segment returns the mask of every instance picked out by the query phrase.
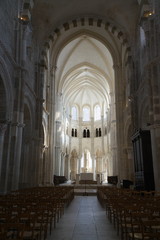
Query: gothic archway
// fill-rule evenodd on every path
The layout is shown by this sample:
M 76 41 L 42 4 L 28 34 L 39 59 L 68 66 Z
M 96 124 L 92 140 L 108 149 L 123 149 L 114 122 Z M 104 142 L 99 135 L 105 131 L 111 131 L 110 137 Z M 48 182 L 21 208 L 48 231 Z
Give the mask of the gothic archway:
M 130 50 L 126 36 L 120 28 L 111 23 L 104 20 L 100 21 L 96 19 L 91 19 L 85 18 L 82 25 L 82 19 L 77 19 L 74 21 L 75 25 L 69 22 L 58 28 L 50 35 L 48 40 L 45 44 L 41 56 L 42 61 L 47 65 L 47 61 L 50 63 L 51 69 L 51 77 L 54 83 L 54 91 L 52 94 L 55 100 L 54 107 L 53 121 L 55 121 L 55 127 L 56 131 L 50 137 L 55 139 L 50 141 L 56 143 L 53 149 L 54 149 L 56 158 L 55 170 L 55 174 L 60 174 L 59 165 L 61 162 L 61 152 L 63 152 L 63 148 L 61 140 L 61 135 L 59 129 L 64 129 L 63 120 L 65 117 L 64 111 L 68 114 L 68 121 L 70 121 L 69 117 L 70 113 L 69 109 L 72 103 L 76 104 L 76 102 L 69 102 L 73 95 L 72 94 L 74 91 L 74 96 L 77 97 L 81 82 L 86 82 L 87 90 L 83 91 L 82 97 L 88 94 L 88 89 L 92 86 L 94 97 L 99 91 L 99 96 L 102 95 L 107 103 L 105 108 L 103 102 L 101 106 L 103 109 L 103 114 L 102 123 L 97 125 L 100 133 L 98 137 L 102 138 L 105 134 L 105 141 L 101 144 L 97 143 L 95 147 L 108 143 L 109 149 L 107 157 L 106 156 L 105 146 L 101 149 L 108 164 L 107 164 L 109 171 L 116 175 L 121 171 L 120 165 L 117 160 L 123 161 L 123 152 L 121 146 L 122 138 L 124 142 L 124 123 L 121 118 L 123 106 L 123 102 L 121 98 L 123 91 L 122 67 L 127 61 L 127 56 L 130 55 Z M 88 61 L 87 54 L 85 56 L 87 58 L 82 61 L 76 62 L 73 57 L 72 60 L 75 64 L 67 64 L 73 53 L 78 46 L 81 53 L 80 49 L 85 49 L 80 45 L 84 41 L 89 42 L 91 47 L 97 49 L 102 48 L 99 55 L 109 67 L 102 67 L 103 63 L 99 66 L 97 63 Z M 84 126 L 76 126 L 73 124 L 74 129 L 79 129 L 78 137 L 80 137 Z M 82 149 L 79 149 L 80 143 L 77 147 L 80 156 L 82 156 L 84 146 L 82 138 Z M 109 131 L 104 134 L 104 126 L 110 125 Z M 94 158 L 94 147 L 91 148 L 91 157 Z M 89 128 L 90 132 L 89 138 L 93 137 L 92 133 L 93 129 Z M 46 56 L 49 56 L 49 60 L 46 61 Z M 108 51 L 106 55 L 103 55 L 105 51 Z M 106 120 L 104 116 L 106 117 L 106 111 L 108 115 Z M 81 108 L 78 104 L 80 112 L 81 112 Z M 72 139 L 70 145 L 73 146 Z M 67 139 L 66 141 L 67 145 L 69 142 Z M 76 54 L 76 59 L 79 59 Z M 98 103 L 98 100 L 94 105 Z M 90 49 L 86 47 L 87 50 Z

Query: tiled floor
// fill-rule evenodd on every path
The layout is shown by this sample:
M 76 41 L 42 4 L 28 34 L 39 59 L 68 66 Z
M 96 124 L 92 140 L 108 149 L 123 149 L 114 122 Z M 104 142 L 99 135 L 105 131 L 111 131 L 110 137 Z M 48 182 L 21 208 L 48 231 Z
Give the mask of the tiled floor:
M 96 196 L 75 196 L 74 200 L 71 203 L 68 208 L 65 209 L 65 213 L 60 220 L 55 229 L 53 229 L 51 236 L 48 236 L 47 240 L 118 240 L 121 238 L 117 236 L 116 230 L 112 227 L 114 226 L 109 222 L 107 217 L 106 216 L 105 209 L 101 207 L 101 206 L 98 201 Z

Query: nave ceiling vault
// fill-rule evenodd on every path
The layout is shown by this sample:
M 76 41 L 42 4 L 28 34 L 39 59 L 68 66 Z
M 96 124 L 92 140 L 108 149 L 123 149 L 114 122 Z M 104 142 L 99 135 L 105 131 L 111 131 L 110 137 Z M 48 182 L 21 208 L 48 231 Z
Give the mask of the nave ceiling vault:
M 82 36 L 72 41 L 62 49 L 57 62 L 57 68 L 59 79 L 57 77 L 57 81 L 59 81 L 58 88 L 58 92 L 62 93 L 64 98 L 64 102 L 68 102 L 69 106 L 75 105 L 79 106 L 81 102 L 81 107 L 86 104 L 88 104 L 93 108 L 96 104 L 100 104 L 102 106 L 103 102 L 109 101 L 109 95 L 113 90 L 114 82 L 113 63 L 111 55 L 106 47 L 101 43 L 93 38 L 86 36 Z

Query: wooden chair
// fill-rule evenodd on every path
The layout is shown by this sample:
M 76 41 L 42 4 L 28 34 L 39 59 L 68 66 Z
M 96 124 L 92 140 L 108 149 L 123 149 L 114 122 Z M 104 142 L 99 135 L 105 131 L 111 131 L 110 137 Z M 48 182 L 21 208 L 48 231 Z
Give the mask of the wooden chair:
M 5 236 L 7 240 L 13 239 L 18 240 L 24 240 L 24 228 L 25 228 L 24 224 L 15 223 L 11 222 L 13 223 L 9 223 L 5 224 L 4 229 Z
M 160 221 L 154 220 L 153 221 L 152 216 L 148 215 L 145 214 L 147 213 L 132 213 L 131 216 L 131 232 L 128 233 L 129 240 L 149 240 L 160 239 L 160 231 L 159 233 L 160 225 Z

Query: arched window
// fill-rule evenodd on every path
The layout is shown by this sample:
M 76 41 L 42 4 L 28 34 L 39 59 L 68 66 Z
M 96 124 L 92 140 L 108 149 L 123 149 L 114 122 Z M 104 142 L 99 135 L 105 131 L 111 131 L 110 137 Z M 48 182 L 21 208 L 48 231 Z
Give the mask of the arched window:
M 74 105 L 74 108 L 73 106 L 71 110 L 72 120 L 77 120 L 77 109 Z
M 99 135 L 99 132 L 97 127 L 96 129 L 96 137 L 100 136 Z
M 86 129 L 84 129 L 83 132 L 83 137 L 86 138 Z
M 71 136 L 74 137 L 74 129 L 72 127 Z
M 91 130 L 87 129 L 87 137 L 90 138 L 90 131 Z
M 95 121 L 98 120 L 102 119 L 101 118 L 101 110 L 99 105 L 96 105 L 94 109 L 94 117 Z
M 86 128 L 86 129 L 83 130 L 83 137 L 86 138 L 90 138 L 90 130 Z
M 101 128 L 96 128 L 96 137 L 101 137 L 102 135 Z
M 77 129 L 75 129 L 75 137 L 77 137 Z
M 88 107 L 84 107 L 83 110 L 83 121 L 90 121 L 90 109 Z
M 77 129 L 72 128 L 71 133 L 72 138 L 73 137 L 77 137 Z

